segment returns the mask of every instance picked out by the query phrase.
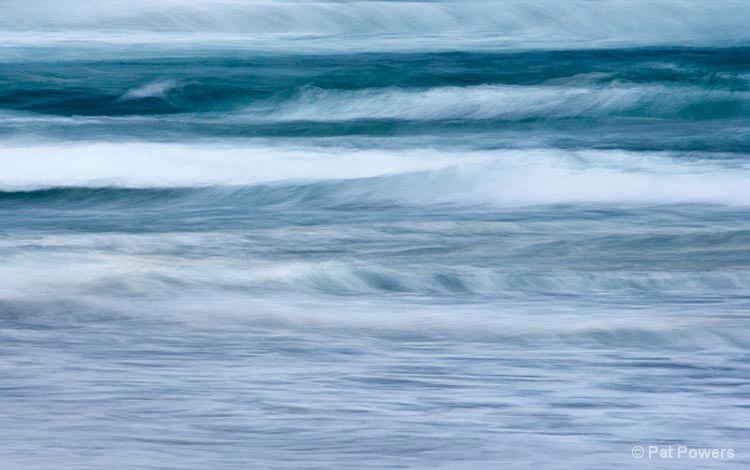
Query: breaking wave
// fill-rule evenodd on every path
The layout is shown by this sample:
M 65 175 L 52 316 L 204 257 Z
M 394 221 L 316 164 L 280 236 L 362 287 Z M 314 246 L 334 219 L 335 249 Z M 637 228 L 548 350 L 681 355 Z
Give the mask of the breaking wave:
M 239 204 L 317 203 L 331 206 L 358 203 L 424 205 L 444 204 L 509 206 L 542 204 L 605 203 L 694 203 L 750 206 L 750 167 L 730 156 L 669 153 L 648 153 L 617 151 L 567 151 L 552 149 L 479 151 L 395 150 L 245 146 L 222 148 L 164 144 L 92 144 L 69 147 L 48 146 L 0 149 L 0 161 L 13 170 L 0 176 L 6 199 L 16 191 L 31 191 L 48 188 L 84 187 L 95 188 L 205 188 L 182 194 Z M 73 193 L 45 193 L 47 198 L 81 197 L 81 189 L 70 189 Z M 94 197 L 108 196 L 105 190 Z M 221 185 L 234 188 L 214 188 Z

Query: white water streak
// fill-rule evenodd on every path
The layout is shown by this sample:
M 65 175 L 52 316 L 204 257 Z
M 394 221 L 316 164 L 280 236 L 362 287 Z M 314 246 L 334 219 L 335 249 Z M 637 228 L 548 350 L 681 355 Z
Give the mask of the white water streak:
M 698 203 L 750 205 L 750 166 L 714 154 L 712 159 L 701 159 L 689 154 L 627 152 L 623 151 L 567 151 L 555 149 L 480 151 L 454 151 L 427 149 L 393 150 L 357 150 L 340 148 L 246 145 L 226 146 L 137 143 L 89 143 L 65 146 L 0 147 L 0 164 L 6 169 L 0 176 L 0 186 L 7 191 L 64 186 L 152 188 L 157 187 L 179 187 L 352 180 L 338 190 L 340 200 L 393 201 L 415 204 L 453 203 L 462 204 L 518 205 L 568 203 Z

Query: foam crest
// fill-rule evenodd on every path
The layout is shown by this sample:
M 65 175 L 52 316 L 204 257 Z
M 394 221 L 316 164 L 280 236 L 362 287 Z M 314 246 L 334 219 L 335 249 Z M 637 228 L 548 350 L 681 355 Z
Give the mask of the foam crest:
M 488 163 L 470 164 L 423 174 L 408 174 L 371 181 L 366 192 L 354 188 L 349 196 L 353 199 L 363 197 L 379 200 L 392 200 L 415 204 L 484 204 L 492 206 L 507 206 L 549 204 L 673 204 L 696 203 L 746 206 L 750 204 L 750 196 L 746 189 L 750 183 L 750 170 L 746 165 L 738 166 L 717 161 L 691 161 L 689 156 L 646 155 L 628 152 L 601 152 L 597 151 L 567 152 L 552 150 L 505 153 Z
M 166 188 L 239 185 L 252 187 L 243 194 L 231 193 L 228 198 L 269 200 L 262 191 L 273 191 L 275 201 L 280 197 L 305 203 L 316 200 L 334 205 L 355 202 L 391 203 L 425 205 L 442 204 L 519 205 L 593 203 L 693 203 L 750 205 L 750 169 L 745 163 L 719 155 L 648 153 L 617 151 L 570 151 L 546 149 L 480 151 L 396 150 L 363 150 L 317 147 L 274 147 L 249 144 L 237 147 L 139 143 L 117 144 L 98 143 L 69 146 L 5 147 L 0 150 L 0 163 L 7 169 L 0 177 L 0 186 L 7 191 L 76 186 L 82 187 Z M 259 184 L 274 184 L 269 188 L 252 188 Z
M 103 143 L 28 145 L 22 143 L 17 146 L 0 147 L 0 165 L 7 169 L 0 176 L 0 186 L 8 190 L 44 188 L 67 186 L 144 188 L 209 186 L 214 185 L 245 185 L 292 180 L 316 180 L 362 178 L 394 173 L 438 169 L 456 164 L 451 155 L 443 152 L 414 150 L 399 152 L 318 147 L 266 146 L 249 143 L 243 145 L 215 144 Z
M 516 120 L 534 118 L 600 117 L 610 115 L 618 115 L 667 118 L 677 116 L 689 108 L 696 118 L 707 117 L 717 113 L 716 106 L 724 104 L 724 114 L 743 113 L 750 109 L 750 94 L 742 91 L 711 90 L 689 87 L 614 85 L 602 87 L 485 85 L 468 87 L 442 87 L 419 90 L 396 89 L 392 88 L 349 91 L 315 89 L 304 92 L 296 99 L 270 111 L 256 108 L 247 109 L 246 114 L 253 117 L 277 121 L 298 120 L 330 122 L 364 119 L 435 120 L 467 119 L 472 120 L 493 119 Z M 707 108 L 703 111 L 708 116 L 701 116 L 700 106 Z

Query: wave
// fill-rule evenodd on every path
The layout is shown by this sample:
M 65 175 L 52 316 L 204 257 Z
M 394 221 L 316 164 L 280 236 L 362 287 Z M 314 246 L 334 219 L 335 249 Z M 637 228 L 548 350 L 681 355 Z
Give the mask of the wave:
M 134 143 L 98 143 L 37 145 L 21 142 L 16 145 L 0 147 L 0 165 L 9 170 L 0 174 L 0 187 L 11 190 L 74 186 L 139 188 L 208 186 L 217 185 L 247 185 L 290 180 L 318 180 L 362 178 L 394 173 L 437 169 L 453 165 L 457 162 L 450 153 L 415 149 L 397 152 L 373 149 L 367 150 L 325 146 L 263 145 L 250 143 L 182 144 Z M 482 155 L 466 155 L 461 161 L 472 161 Z
M 63 6 L 55 0 L 29 0 L 4 8 L 0 24 L 0 30 L 11 33 L 6 39 L 15 38 L 28 43 L 77 39 L 90 43 L 100 40 L 132 42 L 169 42 L 202 41 L 206 43 L 240 38 L 257 40 L 259 36 L 274 35 L 277 41 L 288 39 L 286 47 L 299 48 L 312 47 L 309 41 L 321 37 L 349 36 L 353 41 L 329 41 L 325 48 L 355 48 L 365 36 L 364 48 L 448 48 L 481 46 L 574 48 L 612 45 L 701 44 L 721 43 L 725 45 L 747 42 L 750 36 L 745 20 L 750 14 L 750 4 L 740 0 L 719 0 L 711 2 L 696 2 L 688 0 L 609 0 L 593 2 L 584 0 L 558 1 L 432 1 L 428 2 L 352 1 L 219 1 L 197 0 L 116 1 L 72 0 Z M 420 38 L 419 42 L 405 43 L 402 36 Z
M 179 300 L 165 296 L 158 298 L 133 298 L 126 302 L 104 295 L 96 297 L 78 295 L 53 299 L 44 297 L 0 298 L 0 309 L 4 318 L 34 325 L 45 322 L 61 325 L 84 325 L 93 323 L 130 320 L 189 325 L 204 331 L 230 330 L 235 333 L 245 328 L 282 328 L 287 335 L 291 327 L 309 335 L 327 330 L 348 336 L 415 339 L 488 341 L 494 345 L 530 347 L 569 345 L 574 347 L 625 348 L 640 351 L 661 351 L 672 349 L 678 352 L 706 350 L 728 350 L 747 351 L 750 347 L 750 334 L 739 316 L 717 315 L 710 319 L 701 319 L 699 313 L 679 305 L 656 303 L 646 310 L 632 305 L 599 304 L 595 307 L 588 304 L 571 305 L 560 298 L 554 308 L 534 303 L 512 302 L 493 304 L 450 303 L 425 305 L 415 302 L 364 302 L 340 297 L 314 300 L 286 294 L 283 302 L 267 297 L 186 292 L 179 296 Z M 655 363 L 647 361 L 632 361 L 632 367 L 653 367 Z M 693 366 L 676 364 L 674 368 L 683 369 Z
M 268 125 L 298 121 L 325 123 L 368 120 L 395 121 L 471 121 L 488 120 L 505 121 L 616 118 L 620 117 L 669 119 L 680 121 L 744 118 L 750 115 L 750 91 L 744 78 L 745 87 L 727 84 L 720 88 L 714 83 L 683 85 L 636 83 L 613 79 L 599 83 L 601 77 L 575 76 L 552 80 L 540 85 L 491 84 L 467 86 L 405 87 L 384 87 L 359 89 L 319 88 L 295 85 L 269 93 L 265 88 L 260 92 L 234 80 L 220 85 L 213 83 L 202 85 L 194 81 L 185 86 L 175 79 L 161 79 L 134 86 L 130 83 L 123 84 L 119 90 L 109 82 L 104 89 L 99 81 L 78 83 L 73 91 L 49 90 L 49 83 L 40 88 L 26 86 L 17 90 L 6 90 L 3 97 L 13 106 L 34 111 L 5 110 L 0 116 L 5 122 L 76 122 L 82 124 L 117 124 L 103 118 L 128 118 L 130 122 L 153 120 L 156 124 L 168 114 L 172 122 L 214 125 Z M 38 101 L 29 100 L 29 94 L 38 93 L 46 98 Z M 44 121 L 47 116 L 60 117 L 57 121 Z M 206 94 L 219 97 L 219 102 L 206 98 Z M 86 101 L 86 108 L 81 108 L 80 101 Z M 263 83 L 259 87 L 268 88 L 271 84 Z
M 750 348 L 747 331 L 738 324 L 747 302 L 748 271 L 704 273 L 678 272 L 540 273 L 440 266 L 400 269 L 341 263 L 282 263 L 229 259 L 147 254 L 149 246 L 142 233 L 127 241 L 102 235 L 97 248 L 86 245 L 68 246 L 81 240 L 68 234 L 45 240 L 51 244 L 45 251 L 10 257 L 0 267 L 4 282 L 0 287 L 0 311 L 4 317 L 23 321 L 86 322 L 128 318 L 175 321 L 210 328 L 234 328 L 241 325 L 319 327 L 385 334 L 403 330 L 409 334 L 498 338 L 538 345 L 542 341 L 570 344 L 620 345 L 629 347 Z M 723 315 L 704 315 L 706 308 L 723 301 Z M 113 251 L 118 244 L 145 252 L 141 255 Z M 150 239 L 164 245 L 164 234 Z M 52 258 L 56 269 L 48 269 Z M 38 235 L 31 244 L 41 243 Z M 207 240 L 216 235 L 206 233 Z
M 750 231 L 692 230 L 670 227 L 610 233 L 605 241 L 599 233 L 568 235 L 565 243 L 588 247 L 580 254 L 568 251 L 561 257 L 559 245 L 550 245 L 549 237 L 537 232 L 540 225 L 533 223 L 504 224 L 504 240 L 497 240 L 496 224 L 489 223 L 464 227 L 463 234 L 488 253 L 473 252 L 460 247 L 417 250 L 413 240 L 420 239 L 427 245 L 445 243 L 445 226 L 460 227 L 461 222 L 423 222 L 410 220 L 397 224 L 405 236 L 382 245 L 383 229 L 376 225 L 338 225 L 314 227 L 303 233 L 289 231 L 288 227 L 256 226 L 251 232 L 218 230 L 147 232 L 34 232 L 0 240 L 0 250 L 6 262 L 0 265 L 0 300 L 21 292 L 64 297 L 72 293 L 134 298 L 198 292 L 274 296 L 280 293 L 350 297 L 360 295 L 421 297 L 434 303 L 437 295 L 475 301 L 537 297 L 598 297 L 603 301 L 644 296 L 655 303 L 686 298 L 730 303 L 750 301 L 750 272 L 740 263 L 733 268 L 720 260 L 744 250 L 750 241 Z M 360 248 L 359 257 L 348 256 L 348 251 L 307 251 L 301 256 L 295 236 L 317 247 L 352 243 Z M 520 256 L 524 258 L 522 268 L 513 262 Z M 691 259 L 680 264 L 677 254 Z M 293 256 L 283 257 L 287 250 L 295 250 Z M 48 269 L 52 258 L 56 269 Z
M 750 93 L 744 91 L 712 90 L 698 87 L 651 85 L 632 85 L 615 84 L 604 87 L 544 86 L 490 85 L 463 87 L 441 87 L 422 90 L 392 89 L 377 89 L 350 91 L 313 89 L 305 91 L 297 98 L 279 105 L 256 105 L 243 111 L 245 116 L 276 121 L 290 121 L 299 120 L 321 122 L 373 119 L 414 120 L 477 120 L 492 119 L 511 120 L 557 118 L 621 116 L 700 119 L 743 116 L 750 112 Z
M 714 299 L 720 297 L 747 301 L 750 297 L 750 272 L 739 270 L 697 272 L 685 271 L 597 271 L 589 272 L 558 270 L 508 270 L 468 266 L 421 263 L 400 267 L 398 258 L 392 259 L 392 266 L 358 262 L 323 261 L 319 262 L 271 262 L 261 259 L 207 258 L 175 257 L 173 248 L 143 235 L 129 240 L 111 234 L 108 240 L 71 244 L 71 240 L 59 240 L 44 247 L 45 257 L 36 253 L 16 254 L 6 246 L 1 247 L 8 257 L 0 272 L 7 281 L 0 288 L 0 299 L 18 292 L 49 294 L 56 291 L 62 296 L 73 291 L 82 295 L 106 294 L 124 297 L 144 297 L 181 292 L 234 292 L 270 294 L 288 292 L 311 295 L 346 296 L 390 294 L 396 296 L 444 296 L 478 300 L 512 296 L 586 297 L 600 296 L 603 300 L 619 296 L 646 295 L 650 297 L 676 300 L 681 297 Z M 183 249 L 196 241 L 195 237 L 176 240 Z M 36 273 L 33 280 L 18 275 L 18 271 Z M 45 270 L 53 253 L 56 270 Z M 40 240 L 26 241 L 24 247 L 27 252 L 29 244 L 42 246 Z M 141 254 L 120 251 L 137 245 Z M 71 253 L 58 252 L 67 247 Z M 747 243 L 747 232 L 742 243 Z
M 509 206 L 543 204 L 610 203 L 634 203 L 673 204 L 690 203 L 750 205 L 750 168 L 744 160 L 710 154 L 643 153 L 620 151 L 568 151 L 553 149 L 474 151 L 371 149 L 250 146 L 230 147 L 158 144 L 99 144 L 68 146 L 0 147 L 0 162 L 10 170 L 0 175 L 0 187 L 6 191 L 6 198 L 14 192 L 63 187 L 116 188 L 183 188 L 208 187 L 194 197 L 220 198 L 230 203 L 313 203 L 332 206 L 356 203 L 424 205 L 448 204 Z

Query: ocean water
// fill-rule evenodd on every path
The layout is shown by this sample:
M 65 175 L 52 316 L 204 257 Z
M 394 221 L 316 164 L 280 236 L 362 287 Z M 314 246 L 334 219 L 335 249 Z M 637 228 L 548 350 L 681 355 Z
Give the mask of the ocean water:
M 750 2 L 737 0 L 344 1 L 8 0 L 0 3 L 0 469 L 24 469 L 557 469 L 748 468 L 750 460 Z M 732 449 L 732 458 L 658 458 L 650 448 Z M 646 456 L 633 458 L 633 446 L 643 446 Z

